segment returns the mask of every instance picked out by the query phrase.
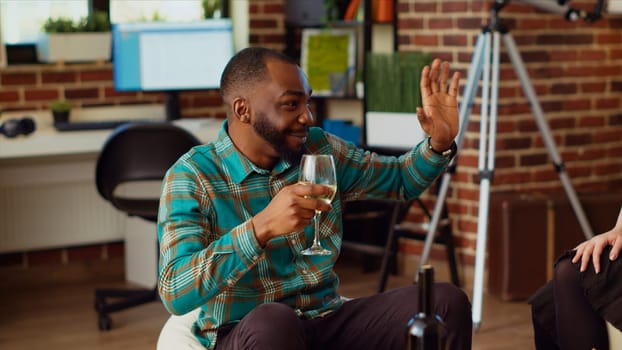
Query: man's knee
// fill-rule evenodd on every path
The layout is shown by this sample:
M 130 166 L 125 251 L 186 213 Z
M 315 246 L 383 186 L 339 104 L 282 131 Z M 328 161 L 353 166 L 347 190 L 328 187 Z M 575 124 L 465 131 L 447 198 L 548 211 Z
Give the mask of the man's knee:
M 460 319 L 464 322 L 471 322 L 471 303 L 466 293 L 461 289 L 450 283 L 441 282 L 435 284 L 435 302 L 438 312 L 444 319 L 451 318 Z
M 266 304 L 261 304 L 251 311 L 244 319 L 254 324 L 270 324 L 274 326 L 275 324 L 287 326 L 288 325 L 298 325 L 299 319 L 294 309 L 284 304 L 278 303 L 268 303 Z
M 241 345 L 236 348 L 249 349 L 298 348 L 304 344 L 304 329 L 300 320 L 293 309 L 286 305 L 278 303 L 266 303 L 258 306 L 247 315 L 243 319 L 237 327 L 233 335 L 238 339 L 233 342 Z

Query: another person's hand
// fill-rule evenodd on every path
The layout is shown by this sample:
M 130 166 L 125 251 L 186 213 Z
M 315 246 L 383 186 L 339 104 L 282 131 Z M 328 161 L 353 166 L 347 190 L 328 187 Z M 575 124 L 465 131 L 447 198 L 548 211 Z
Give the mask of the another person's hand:
M 274 237 L 301 230 L 305 227 L 310 225 L 316 210 L 323 211 L 327 211 L 331 209 L 331 205 L 321 200 L 313 198 L 305 198 L 310 197 L 330 194 L 332 190 L 326 186 L 310 184 L 294 184 L 283 188 L 277 193 L 265 209 L 260 212 L 251 220 L 255 231 L 255 234 L 260 245 L 264 246 L 267 241 Z
M 616 228 L 601 234 L 595 236 L 588 240 L 581 243 L 575 248 L 576 252 L 572 260 L 573 263 L 581 262 L 580 269 L 581 273 L 587 270 L 590 260 L 592 261 L 596 273 L 600 273 L 600 257 L 605 247 L 611 244 L 612 248 L 609 255 L 609 260 L 616 260 L 622 248 L 622 227 L 615 226 Z
M 449 69 L 449 62 L 443 62 L 442 64 L 440 59 L 435 59 L 431 66 L 425 66 L 422 71 L 422 77 L 420 82 L 423 107 L 417 107 L 417 113 L 419 121 L 425 133 L 429 135 L 432 147 L 438 151 L 443 151 L 449 149 L 459 129 L 458 105 L 457 100 L 459 82 L 460 76 L 459 72 L 454 72 L 448 87 Z

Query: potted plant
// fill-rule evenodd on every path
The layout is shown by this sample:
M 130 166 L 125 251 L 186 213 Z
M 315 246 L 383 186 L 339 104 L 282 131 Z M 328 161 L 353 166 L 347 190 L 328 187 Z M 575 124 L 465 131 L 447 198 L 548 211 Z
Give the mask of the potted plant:
M 68 123 L 69 119 L 70 112 L 72 108 L 72 104 L 68 101 L 64 100 L 56 100 L 50 103 L 49 108 L 52 112 L 54 123 L 55 125 L 61 123 Z
M 221 0 L 203 0 L 202 2 L 203 14 L 205 19 L 220 18 L 222 14 L 221 15 L 222 7 Z
M 109 60 L 111 52 L 111 42 L 110 23 L 106 13 L 97 11 L 84 18 L 79 21 L 73 21 L 67 18 L 48 18 L 42 28 L 43 32 L 37 43 L 37 53 L 39 61 L 44 62 L 77 62 L 86 61 Z

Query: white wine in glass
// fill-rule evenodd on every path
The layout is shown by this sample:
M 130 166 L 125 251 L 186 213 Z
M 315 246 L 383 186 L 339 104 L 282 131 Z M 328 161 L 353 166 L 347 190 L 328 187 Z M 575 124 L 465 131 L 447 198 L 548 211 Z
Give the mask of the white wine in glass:
M 302 156 L 298 182 L 304 184 L 318 184 L 328 187 L 332 190 L 329 195 L 317 196 L 311 196 L 330 204 L 336 193 L 337 187 L 336 174 L 334 162 L 332 155 L 322 155 L 306 154 Z M 321 211 L 316 210 L 314 217 L 314 238 L 312 246 L 302 251 L 302 255 L 329 255 L 333 252 L 322 247 L 319 240 L 320 232 L 320 221 Z

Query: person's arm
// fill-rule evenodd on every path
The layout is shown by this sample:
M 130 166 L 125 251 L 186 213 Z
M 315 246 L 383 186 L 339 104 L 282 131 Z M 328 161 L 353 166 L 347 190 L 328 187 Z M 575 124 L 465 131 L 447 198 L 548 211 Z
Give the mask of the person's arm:
M 330 205 L 320 200 L 304 197 L 323 194 L 331 190 L 326 187 L 318 185 L 293 185 L 287 186 L 277 193 L 265 209 L 248 219 L 240 218 L 240 223 L 235 224 L 235 219 L 230 223 L 225 222 L 228 213 L 217 213 L 208 193 L 213 191 L 203 186 L 210 186 L 197 175 L 200 171 L 181 162 L 175 165 L 167 174 L 164 180 L 158 220 L 158 231 L 160 251 L 158 290 L 164 305 L 172 314 L 184 314 L 205 303 L 225 289 L 234 286 L 242 276 L 254 267 L 259 258 L 263 253 L 263 247 L 268 240 L 275 236 L 299 230 L 309 225 L 316 209 L 324 211 L 330 210 Z M 223 225 L 234 225 L 226 232 L 220 232 Z
M 340 191 L 345 194 L 344 199 L 371 198 L 384 198 L 388 196 L 394 198 L 409 199 L 417 197 L 433 182 L 444 169 L 450 159 L 442 155 L 447 150 L 451 148 L 459 128 L 457 98 L 460 74 L 456 71 L 449 80 L 449 64 L 436 58 L 432 64 L 423 68 L 421 82 L 422 107 L 417 107 L 417 114 L 421 127 L 430 138 L 421 142 L 412 150 L 399 158 L 391 157 L 382 157 L 336 142 L 330 138 L 339 169 L 340 178 L 339 185 Z
M 596 273 L 600 273 L 600 257 L 604 248 L 610 244 L 612 247 L 609 257 L 610 260 L 616 260 L 618 257 L 622 248 L 622 207 L 614 227 L 608 231 L 595 236 L 588 240 L 580 244 L 575 248 L 576 252 L 572 260 L 573 263 L 581 262 L 580 271 L 585 272 L 591 259 Z
M 254 266 L 263 251 L 255 239 L 251 221 L 247 220 L 229 228 L 226 234 L 220 235 L 213 204 L 202 181 L 198 176 L 199 170 L 179 162 L 167 174 L 164 180 L 160 204 L 157 229 L 160 249 L 158 291 L 164 305 L 172 314 L 184 314 L 200 306 L 236 281 Z
M 331 189 L 325 186 L 314 184 L 293 184 L 285 187 L 279 191 L 265 208 L 254 216 L 251 220 L 256 239 L 262 247 L 272 238 L 292 232 L 299 231 L 310 225 L 316 210 L 323 211 L 327 211 L 331 209 L 331 205 L 317 198 L 331 194 Z

